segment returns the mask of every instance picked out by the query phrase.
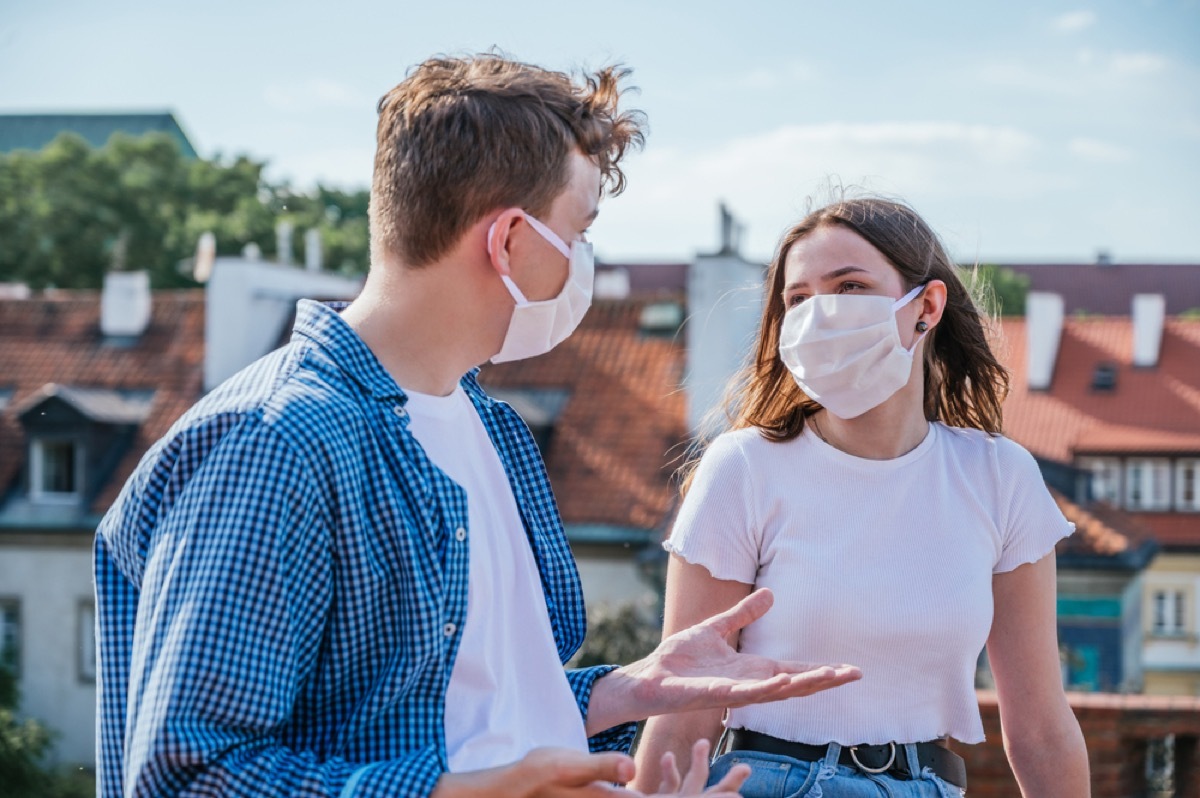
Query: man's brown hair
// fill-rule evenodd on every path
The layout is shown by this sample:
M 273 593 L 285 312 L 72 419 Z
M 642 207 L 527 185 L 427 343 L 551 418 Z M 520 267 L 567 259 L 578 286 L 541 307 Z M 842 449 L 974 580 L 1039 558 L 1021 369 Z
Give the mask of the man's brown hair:
M 385 252 L 395 253 L 407 266 L 422 267 L 444 255 L 472 225 L 491 210 L 516 206 L 536 215 L 544 213 L 569 181 L 569 155 L 576 148 L 597 162 L 602 174 L 602 189 L 613 195 L 622 192 L 626 179 L 617 165 L 628 147 L 643 144 L 644 115 L 637 111 L 618 112 L 620 84 L 630 70 L 610 66 L 585 77 L 581 86 L 566 75 L 490 53 L 460 58 L 434 57 L 413 68 L 404 81 L 381 98 L 370 209 L 373 262 Z

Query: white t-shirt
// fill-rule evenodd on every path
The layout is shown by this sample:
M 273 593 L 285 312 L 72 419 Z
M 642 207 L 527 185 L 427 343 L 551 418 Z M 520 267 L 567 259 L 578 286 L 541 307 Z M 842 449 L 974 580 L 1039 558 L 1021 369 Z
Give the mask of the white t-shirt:
M 859 666 L 862 680 L 803 698 L 731 710 L 727 725 L 804 743 L 870 744 L 924 741 L 947 735 L 969 744 L 985 739 L 974 689 L 974 668 L 992 625 L 992 576 L 1040 559 L 1074 529 L 1055 506 L 1031 454 L 1006 438 L 934 423 L 922 444 L 898 458 L 880 461 L 854 457 L 820 440 L 808 427 L 792 442 L 772 443 L 751 427 L 717 437 L 704 455 L 665 548 L 688 561 L 706 567 L 716 578 L 771 588 L 776 598 L 772 610 L 742 632 L 740 649 L 778 659 Z
M 460 386 L 447 398 L 407 392 L 411 431 L 435 465 L 466 491 L 468 508 L 469 583 L 466 621 L 447 690 L 444 722 L 450 771 L 459 772 L 498 766 L 519 759 L 535 747 L 554 745 L 588 751 L 582 716 L 558 656 L 541 581 L 512 491 L 500 460 L 470 399 Z

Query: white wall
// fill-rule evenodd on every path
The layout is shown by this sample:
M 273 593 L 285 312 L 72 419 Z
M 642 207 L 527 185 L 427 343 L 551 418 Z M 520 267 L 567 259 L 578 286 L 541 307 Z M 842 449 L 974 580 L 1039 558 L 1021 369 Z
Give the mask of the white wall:
M 295 267 L 238 258 L 217 258 L 206 289 L 206 312 L 204 390 L 210 390 L 275 347 L 299 298 L 332 299 L 352 299 L 361 289 L 361 279 L 304 270 Z
M 586 603 L 589 608 L 603 604 L 615 607 L 630 603 L 651 604 L 657 602 L 657 594 L 647 582 L 640 577 L 633 556 L 605 556 L 587 551 L 585 547 L 576 547 L 576 559 Z
M 0 539 L 0 599 L 17 599 L 20 603 L 20 666 L 21 713 L 35 718 L 58 733 L 55 756 L 57 763 L 93 765 L 94 759 L 96 684 L 80 679 L 80 603 L 93 604 L 92 559 L 92 534 L 46 534 L 46 543 L 30 543 L 31 535 L 20 535 L 22 542 Z
M 732 378 L 750 354 L 761 313 L 764 270 L 761 264 L 748 263 L 736 255 L 697 256 L 691 267 L 688 278 L 687 364 L 684 382 L 687 390 L 688 421 L 691 431 L 698 430 L 710 411 L 720 405 Z

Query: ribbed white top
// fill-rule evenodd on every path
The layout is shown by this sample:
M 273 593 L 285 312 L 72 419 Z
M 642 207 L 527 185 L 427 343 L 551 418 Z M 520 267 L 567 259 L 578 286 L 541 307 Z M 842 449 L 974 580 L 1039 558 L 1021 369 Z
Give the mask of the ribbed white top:
M 918 742 L 948 735 L 966 743 L 982 742 L 984 735 L 974 691 L 974 669 L 992 624 L 992 576 L 1040 559 L 1075 528 L 1059 512 L 1031 455 L 1009 439 L 934 423 L 922 444 L 899 458 L 881 461 L 857 458 L 824 443 L 807 428 L 795 441 L 772 444 L 754 428 L 729 432 L 716 439 L 706 451 L 666 547 L 689 562 L 704 566 L 717 578 L 772 588 L 776 600 L 771 612 L 742 632 L 740 649 L 783 660 L 854 664 L 863 670 L 861 681 L 802 698 L 731 710 L 727 725 L 806 743 L 876 744 L 889 741 Z

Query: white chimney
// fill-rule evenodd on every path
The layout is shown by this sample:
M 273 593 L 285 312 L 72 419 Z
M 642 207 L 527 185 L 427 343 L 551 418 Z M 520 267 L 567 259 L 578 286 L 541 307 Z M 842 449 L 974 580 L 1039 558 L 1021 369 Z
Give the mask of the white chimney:
M 1029 390 L 1047 390 L 1051 385 L 1062 332 L 1064 316 L 1064 303 L 1061 295 L 1044 292 L 1028 292 L 1026 300 L 1026 318 L 1028 386 Z
M 606 299 L 619 300 L 628 298 L 631 290 L 629 270 L 619 267 L 609 269 L 597 270 L 594 279 L 594 295 L 596 299 Z
M 149 324 L 151 313 L 151 296 L 149 276 L 146 271 L 131 272 L 111 272 L 105 275 L 101 299 L 101 329 L 104 336 L 121 337 L 135 337 L 141 335 Z
M 309 228 L 305 234 L 305 265 L 307 270 L 311 272 L 321 272 L 323 256 L 320 231 L 315 228 Z
M 290 221 L 282 220 L 276 224 L 277 252 L 277 259 L 279 263 L 289 265 L 293 263 L 292 235 L 294 227 Z
M 198 282 L 204 283 L 210 278 L 216 254 L 216 244 L 215 233 L 206 230 L 199 238 L 194 262 L 193 277 Z
M 687 285 L 686 364 L 685 384 L 689 427 L 694 431 L 701 431 L 711 412 L 722 405 L 728 386 L 751 353 L 762 308 L 763 265 L 745 261 L 734 252 L 698 256 L 690 266 Z
M 1132 360 L 1134 367 L 1153 367 L 1157 365 L 1161 346 L 1165 316 L 1165 297 L 1161 294 L 1136 294 L 1132 300 L 1133 344 Z

